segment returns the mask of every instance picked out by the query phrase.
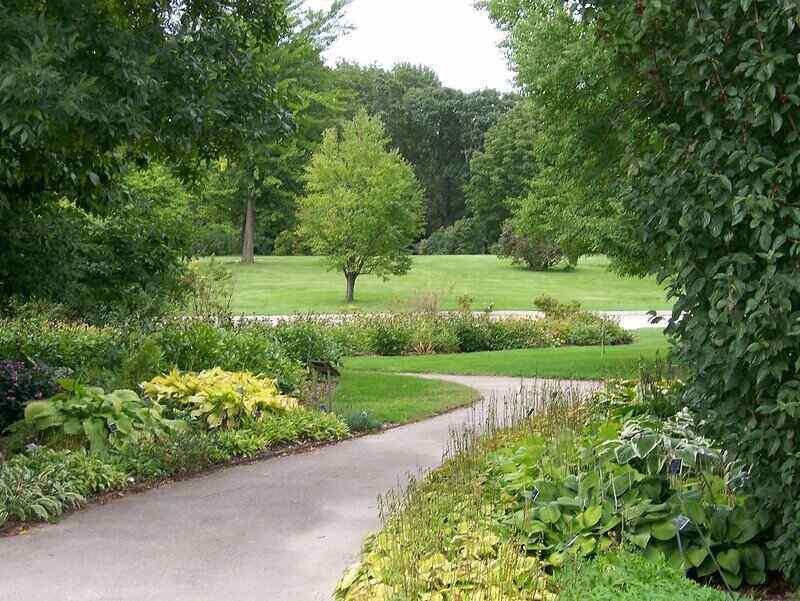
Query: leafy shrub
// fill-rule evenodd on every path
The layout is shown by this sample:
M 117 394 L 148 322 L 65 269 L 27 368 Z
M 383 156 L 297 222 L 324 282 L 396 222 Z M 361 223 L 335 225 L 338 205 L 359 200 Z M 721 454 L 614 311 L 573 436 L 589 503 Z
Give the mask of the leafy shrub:
M 628 421 L 621 430 L 614 422 L 601 422 L 577 434 L 563 433 L 552 440 L 535 435 L 493 457 L 496 480 L 506 499 L 506 526 L 527 537 L 527 548 L 540 554 L 547 563 L 560 568 L 569 556 L 588 557 L 609 550 L 618 540 L 651 556 L 662 555 L 672 564 L 703 578 L 718 574 L 733 589 L 745 582 L 761 585 L 766 579 L 767 563 L 761 536 L 769 520 L 743 496 L 737 496 L 735 487 L 743 474 L 737 466 L 726 462 L 723 454 L 699 434 L 691 416 L 686 409 L 667 421 L 647 416 Z
M 75 322 L 53 321 L 39 318 L 21 317 L 0 320 L 0 356 L 21 360 L 28 360 L 56 367 L 65 367 L 77 372 L 88 369 L 113 370 L 121 364 L 126 352 L 127 335 L 114 328 L 93 326 Z
M 354 411 L 344 416 L 344 420 L 351 432 L 373 432 L 381 429 L 383 425 L 381 421 L 375 418 L 366 411 Z
M 175 368 L 180 370 L 197 372 L 218 367 L 227 371 L 247 371 L 258 374 L 263 374 L 275 379 L 283 392 L 291 393 L 300 389 L 306 378 L 305 364 L 295 358 L 276 341 L 275 331 L 271 326 L 259 324 L 247 324 L 225 327 L 203 321 L 179 320 L 166 324 L 152 336 L 163 352 L 163 371 Z
M 102 218 L 65 203 L 44 203 L 33 213 L 26 211 L 4 211 L 4 229 L 7 233 L 0 256 L 0 299 L 15 295 L 26 300 L 39 299 L 63 304 L 72 313 L 94 323 L 109 323 L 118 319 L 158 317 L 168 311 L 187 292 L 184 285 L 185 259 L 189 255 L 190 229 L 180 215 L 153 210 L 147 201 L 109 203 L 112 208 Z
M 461 218 L 449 226 L 441 228 L 435 231 L 427 238 L 418 243 L 417 252 L 421 255 L 460 255 L 483 254 L 484 249 L 477 225 L 474 220 Z
M 702 586 L 686 578 L 682 570 L 671 565 L 662 558 L 648 559 L 638 554 L 619 550 L 600 556 L 592 561 L 586 562 L 568 563 L 556 576 L 556 585 L 560 588 L 558 599 L 564 601 L 723 601 L 728 598 L 723 592 Z
M 117 440 L 135 437 L 143 433 L 163 438 L 169 431 L 181 429 L 181 424 L 164 418 L 158 406 L 146 406 L 134 391 L 118 390 L 106 394 L 102 388 L 83 386 L 73 381 L 61 381 L 64 391 L 47 400 L 30 402 L 26 407 L 23 420 L 12 428 L 29 432 L 52 445 L 88 444 L 93 452 L 107 451 L 110 436 Z
M 370 350 L 376 354 L 386 356 L 401 355 L 409 350 L 412 337 L 412 332 L 407 321 L 399 319 L 393 320 L 375 320 L 372 326 L 369 330 L 369 344 Z
M 25 404 L 29 401 L 39 400 L 53 396 L 60 388 L 56 381 L 68 375 L 64 370 L 54 370 L 43 364 L 30 365 L 26 363 L 17 361 L 0 361 L 0 433 L 9 425 L 23 418 Z
M 560 262 L 564 256 L 558 245 L 546 240 L 534 240 L 518 235 L 509 220 L 503 226 L 503 230 L 496 246 L 496 254 L 501 258 L 510 258 L 514 265 L 525 265 L 529 270 L 540 271 L 547 270 Z
M 274 241 L 273 252 L 274 256 L 293 256 L 312 255 L 313 252 L 310 246 L 303 238 L 297 230 L 291 229 L 284 230 L 278 234 Z
M 37 448 L 27 453 L 17 455 L 0 465 L 0 526 L 10 519 L 21 521 L 51 521 L 67 510 L 82 505 L 90 494 L 121 488 L 126 482 L 125 474 L 99 457 L 87 454 L 84 450 L 70 451 L 58 451 L 42 448 Z
M 335 365 L 339 364 L 344 354 L 343 346 L 323 327 L 319 327 L 319 323 L 314 321 L 313 316 L 308 319 L 284 321 L 278 324 L 274 329 L 274 337 L 289 358 L 307 365 L 311 361 L 324 361 Z
M 228 372 L 216 368 L 198 373 L 173 371 L 165 376 L 155 378 L 142 386 L 145 394 L 154 400 L 182 413 L 187 412 L 208 428 L 235 428 L 268 412 L 281 412 L 297 406 L 297 400 L 281 395 L 274 380 L 259 377 L 247 372 Z
M 575 301 L 564 303 L 552 297 L 546 295 L 542 295 L 534 299 L 534 306 L 547 317 L 561 319 L 571 317 L 577 314 L 581 313 L 581 306 L 579 302 Z

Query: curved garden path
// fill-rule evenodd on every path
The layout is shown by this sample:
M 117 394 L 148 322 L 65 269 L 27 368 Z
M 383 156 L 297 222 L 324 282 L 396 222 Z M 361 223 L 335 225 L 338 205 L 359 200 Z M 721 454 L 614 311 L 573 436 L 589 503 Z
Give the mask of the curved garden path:
M 468 422 L 475 411 L 526 386 L 542 385 L 541 381 L 499 377 L 418 375 L 470 385 L 487 398 L 474 408 L 463 409 L 425 421 L 304 453 L 234 467 L 74 513 L 58 524 L 34 528 L 25 534 L 0 540 L 0 601 L 328 601 L 341 572 L 358 557 L 363 536 L 378 527 L 377 496 L 405 481 L 407 474 L 439 466 L 451 429 Z M 562 382 L 555 385 L 588 389 L 596 384 Z

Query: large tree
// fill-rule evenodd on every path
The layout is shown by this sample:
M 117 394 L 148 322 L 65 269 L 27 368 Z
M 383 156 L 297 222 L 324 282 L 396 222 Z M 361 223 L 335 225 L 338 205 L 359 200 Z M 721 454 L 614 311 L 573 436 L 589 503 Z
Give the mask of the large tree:
M 303 193 L 305 169 L 311 155 L 320 142 L 324 131 L 336 123 L 344 112 L 344 104 L 333 71 L 325 64 L 322 54 L 346 29 L 342 20 L 344 9 L 350 0 L 336 0 L 327 11 L 315 11 L 304 8 L 302 0 L 292 0 L 289 9 L 289 28 L 268 58 L 269 68 L 275 72 L 278 95 L 293 117 L 293 126 L 271 140 L 255 141 L 232 167 L 229 176 L 235 179 L 241 206 L 242 240 L 242 262 L 252 263 L 257 249 L 263 252 L 270 251 L 278 234 L 295 226 L 296 200 Z
M 308 195 L 301 200 L 300 220 L 304 237 L 317 254 L 326 256 L 330 267 L 343 273 L 346 280 L 346 302 L 353 302 L 356 279 L 367 273 L 383 278 L 406 273 L 411 266 L 410 247 L 421 230 L 422 218 L 422 195 L 412 169 L 397 151 L 386 150 L 389 140 L 379 119 L 362 110 L 340 130 L 332 129 L 325 132 L 322 144 L 311 160 L 308 170 Z
M 527 195 L 532 180 L 537 173 L 537 152 L 542 116 L 540 109 L 529 99 L 524 99 L 501 118 L 487 133 L 483 150 L 474 155 L 470 164 L 470 179 L 466 189 L 466 201 L 469 214 L 476 224 L 484 251 L 500 237 L 503 222 L 511 216 L 512 201 Z
M 145 165 L 158 157 L 186 167 L 223 155 L 236 156 L 242 149 L 242 141 L 267 139 L 287 124 L 289 116 L 276 101 L 274 73 L 265 68 L 265 59 L 286 27 L 284 0 L 200 0 L 137 2 L 122 0 L 0 0 L 0 223 L 22 223 L 22 228 L 2 228 L 0 235 L 0 296 L 40 294 L 35 282 L 47 283 L 49 263 L 35 266 L 40 277 L 25 279 L 27 289 L 18 284 L 19 266 L 26 264 L 21 254 L 40 214 L 55 212 L 65 201 L 99 213 L 114 208 L 119 177 L 131 164 Z M 59 241 L 49 238 L 40 242 L 57 252 Z

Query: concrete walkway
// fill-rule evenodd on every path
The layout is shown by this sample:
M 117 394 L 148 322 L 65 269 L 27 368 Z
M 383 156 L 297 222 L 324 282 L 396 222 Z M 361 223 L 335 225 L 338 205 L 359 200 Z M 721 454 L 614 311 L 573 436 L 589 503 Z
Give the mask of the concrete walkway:
M 358 557 L 363 537 L 378 527 L 376 496 L 404 482 L 407 475 L 438 466 L 451 430 L 469 420 L 475 409 L 463 409 L 440 417 L 306 453 L 226 469 L 201 477 L 77 512 L 59 523 L 32 529 L 28 534 L 0 540 L 0 601 L 327 601 L 344 569 Z M 521 385 L 536 386 L 543 382 L 510 378 L 456 376 L 425 376 L 465 384 L 496 400 L 519 390 Z M 554 383 L 559 386 L 594 387 L 591 383 Z

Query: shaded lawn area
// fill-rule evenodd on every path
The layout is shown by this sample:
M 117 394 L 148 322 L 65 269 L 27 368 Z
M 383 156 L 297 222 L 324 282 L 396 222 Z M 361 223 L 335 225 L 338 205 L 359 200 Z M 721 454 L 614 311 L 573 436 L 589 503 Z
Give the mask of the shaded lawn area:
M 309 312 L 338 312 L 356 309 L 367 312 L 408 309 L 410 301 L 427 293 L 436 293 L 442 310 L 457 309 L 460 295 L 471 296 L 474 310 L 482 310 L 491 304 L 497 310 L 532 310 L 535 297 L 545 294 L 563 301 L 578 300 L 588 310 L 636 310 L 669 309 L 663 289 L 651 278 L 624 278 L 608 271 L 608 260 L 603 256 L 587 257 L 581 260 L 576 270 L 568 271 L 558 268 L 544 272 L 532 272 L 490 255 L 471 256 L 415 256 L 411 272 L 404 276 L 391 278 L 385 282 L 373 276 L 362 276 L 357 280 L 354 304 L 344 303 L 345 281 L 341 273 L 327 271 L 323 257 L 257 257 L 254 265 L 244 265 L 235 257 L 219 258 L 234 275 L 234 294 L 232 308 L 236 313 L 253 314 L 287 314 Z
M 373 373 L 345 370 L 335 394 L 333 410 L 339 414 L 346 416 L 353 413 L 365 411 L 373 418 L 384 423 L 401 424 L 433 416 L 454 408 L 471 404 L 478 399 L 479 394 L 473 389 L 457 384 L 382 373 Z
M 642 363 L 666 358 L 669 348 L 668 341 L 660 329 L 635 330 L 636 342 L 628 345 L 605 347 L 569 347 L 530 349 L 460 354 L 391 357 L 358 357 L 346 359 L 345 366 L 348 370 L 363 370 L 387 372 L 430 373 L 473 375 L 491 375 L 517 377 L 538 377 L 572 379 L 607 379 L 636 377 Z

